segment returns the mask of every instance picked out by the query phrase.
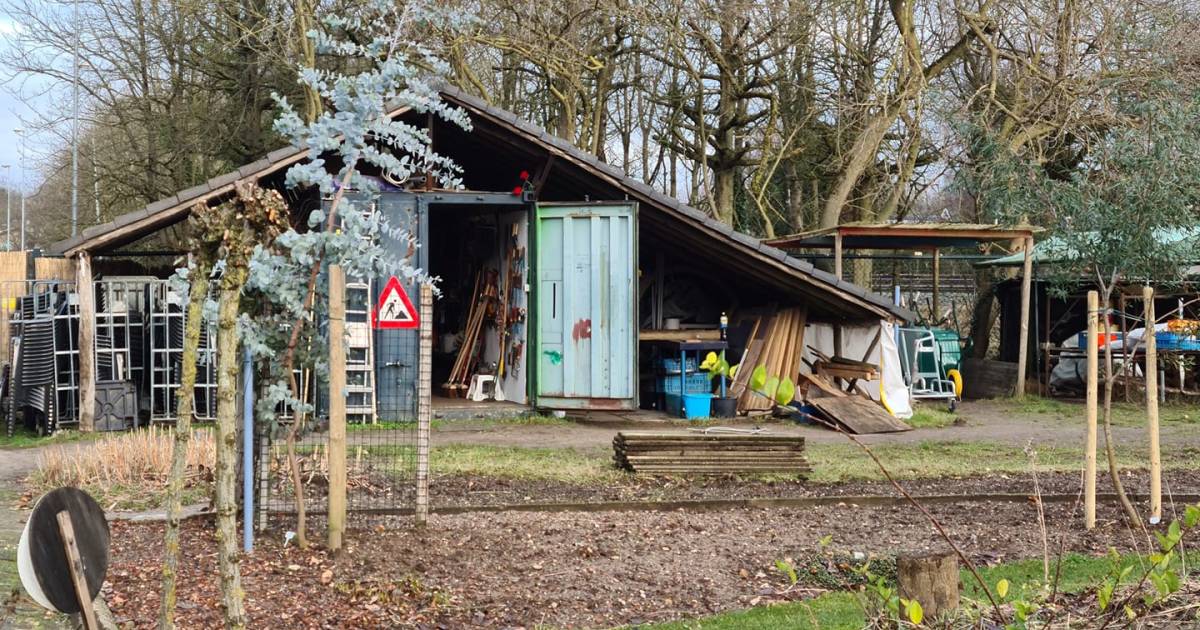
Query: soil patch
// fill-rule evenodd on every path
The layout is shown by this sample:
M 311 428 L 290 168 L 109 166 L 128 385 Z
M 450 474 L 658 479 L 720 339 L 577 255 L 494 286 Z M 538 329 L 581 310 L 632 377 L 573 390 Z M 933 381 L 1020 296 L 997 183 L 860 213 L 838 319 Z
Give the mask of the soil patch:
M 697 616 L 751 606 L 779 592 L 785 580 L 774 567 L 776 559 L 814 554 L 823 536 L 831 535 L 835 549 L 877 554 L 942 547 L 936 534 L 914 510 L 904 507 L 873 508 L 839 505 L 817 510 L 741 508 L 714 512 L 480 513 L 432 517 L 427 528 L 416 528 L 405 518 L 377 518 L 349 533 L 346 554 L 335 561 L 322 552 L 283 548 L 280 526 L 261 538 L 257 550 L 242 561 L 251 627 L 358 628 L 391 627 L 608 627 Z M 1041 547 L 1033 505 L 967 503 L 929 507 L 976 562 L 995 563 L 1039 555 Z M 138 627 L 152 627 L 156 615 L 162 525 L 115 523 L 109 603 L 117 617 Z M 183 553 L 189 558 L 180 580 L 180 627 L 219 627 L 214 546 L 209 522 L 197 519 L 186 524 Z M 1111 546 L 1127 550 L 1132 540 L 1113 506 L 1102 506 L 1099 529 L 1084 534 L 1074 505 L 1049 505 L 1046 513 L 1052 536 L 1065 535 L 1064 550 L 1100 556 Z
M 623 475 L 605 484 L 579 484 L 549 480 L 536 480 L 457 475 L 444 475 L 433 478 L 430 488 L 432 505 L 439 507 L 472 507 L 532 503 L 579 503 L 770 498 L 798 498 L 822 496 L 900 496 L 891 484 L 885 481 L 864 481 L 829 484 L 816 484 L 796 479 L 744 479 L 733 476 L 678 478 Z M 909 492 L 916 495 L 1034 494 L 1034 483 L 1030 475 L 987 475 L 978 477 L 904 480 L 900 483 Z M 1038 479 L 1042 494 L 1076 494 L 1082 489 L 1080 473 L 1040 473 Z M 1200 478 L 1191 471 L 1177 470 L 1164 473 L 1164 502 L 1169 503 L 1168 493 L 1189 494 L 1200 493 Z M 1122 480 L 1127 491 L 1135 495 L 1149 492 L 1149 474 L 1144 471 L 1123 471 Z M 1103 470 L 1097 484 L 1100 492 L 1107 492 L 1111 487 Z

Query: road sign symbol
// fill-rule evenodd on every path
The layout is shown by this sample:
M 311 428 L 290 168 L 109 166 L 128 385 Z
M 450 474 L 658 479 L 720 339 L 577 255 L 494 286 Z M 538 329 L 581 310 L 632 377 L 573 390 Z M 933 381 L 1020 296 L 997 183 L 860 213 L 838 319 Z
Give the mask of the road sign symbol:
M 379 329 L 416 329 L 419 325 L 419 318 L 411 300 L 397 277 L 391 276 L 380 295 L 379 302 L 374 315 L 374 326 Z

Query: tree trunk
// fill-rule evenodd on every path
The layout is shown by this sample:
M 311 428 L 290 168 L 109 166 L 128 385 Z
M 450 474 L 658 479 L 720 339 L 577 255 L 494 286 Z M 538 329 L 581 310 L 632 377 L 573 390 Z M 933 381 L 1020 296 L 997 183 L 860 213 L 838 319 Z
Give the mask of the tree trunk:
M 189 299 L 185 325 L 180 384 L 177 394 L 177 416 L 171 466 L 167 488 L 167 519 L 165 537 L 159 629 L 166 630 L 175 628 L 174 619 L 176 600 L 176 584 L 179 562 L 179 534 L 182 505 L 182 491 L 187 459 L 187 452 L 191 437 L 191 418 L 193 411 L 199 341 L 203 323 L 203 308 L 208 292 L 211 263 L 201 260 L 192 271 Z
M 239 363 L 237 325 L 241 289 L 245 282 L 247 271 L 245 267 L 227 265 L 221 283 L 218 325 L 217 352 L 218 372 L 216 442 L 216 504 L 218 556 L 221 594 L 226 626 L 232 629 L 245 628 L 244 594 L 241 585 L 237 544 L 236 503 L 237 454 L 237 396 Z
M 1129 519 L 1131 525 L 1140 527 L 1144 525 L 1141 519 L 1126 493 L 1120 478 L 1111 426 L 1113 386 L 1113 372 L 1112 353 L 1110 339 L 1110 325 L 1107 315 L 1103 319 L 1104 367 L 1105 380 L 1104 384 L 1103 425 L 1106 444 L 1105 449 L 1109 470 L 1110 477 L 1115 491 Z M 1103 304 L 1108 306 L 1111 302 L 1111 292 L 1106 291 Z
M 951 552 L 927 552 L 923 553 L 900 555 L 897 559 L 897 575 L 900 597 L 917 601 L 920 605 L 926 618 L 932 619 L 942 614 L 957 609 L 959 605 L 959 584 L 960 576 L 957 556 Z
M 995 323 L 997 313 L 994 307 L 995 300 L 994 295 L 995 279 L 993 270 L 981 268 L 975 271 L 976 296 L 973 308 L 969 334 L 972 342 L 972 357 L 982 359 L 986 358 L 990 345 L 992 329 Z
M 713 171 L 714 185 L 713 198 L 713 206 L 716 211 L 716 218 L 730 226 L 734 226 L 734 194 L 736 170 L 732 168 L 723 168 L 719 170 L 714 166 Z

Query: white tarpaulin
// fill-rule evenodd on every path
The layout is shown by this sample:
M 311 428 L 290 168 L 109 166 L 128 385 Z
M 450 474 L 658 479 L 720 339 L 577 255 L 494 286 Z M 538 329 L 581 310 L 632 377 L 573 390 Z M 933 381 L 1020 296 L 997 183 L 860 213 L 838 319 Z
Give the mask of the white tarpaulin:
M 883 402 L 884 406 L 893 416 L 903 419 L 911 418 L 912 412 L 908 389 L 905 384 L 898 350 L 895 339 L 895 327 L 891 322 L 882 321 L 876 326 L 842 326 L 842 348 L 840 356 L 850 359 L 870 362 L 879 366 L 880 379 L 861 383 L 863 389 L 875 400 Z M 804 339 L 805 344 L 804 361 L 813 362 L 818 358 L 808 347 L 814 348 L 827 356 L 834 356 L 833 327 L 829 324 L 815 323 L 807 326 Z M 868 355 L 868 349 L 878 333 L 880 341 Z M 802 372 L 811 372 L 806 364 L 801 365 Z

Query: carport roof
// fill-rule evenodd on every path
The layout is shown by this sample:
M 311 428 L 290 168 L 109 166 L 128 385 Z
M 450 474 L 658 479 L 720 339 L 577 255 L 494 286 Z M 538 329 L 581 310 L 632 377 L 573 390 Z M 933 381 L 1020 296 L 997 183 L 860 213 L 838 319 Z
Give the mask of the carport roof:
M 456 88 L 446 87 L 441 90 L 445 100 L 466 110 L 477 124 L 481 119 L 538 146 L 550 155 L 581 168 L 662 214 L 662 218 L 702 232 L 698 236 L 716 239 L 732 249 L 725 255 L 739 264 L 753 264 L 757 269 L 780 278 L 801 295 L 841 301 L 843 306 L 831 310 L 862 319 L 870 317 L 911 321 L 916 317 L 910 311 L 893 305 L 890 300 L 852 283 L 843 280 L 758 239 L 736 231 L 730 226 L 653 188 L 590 154 L 505 110 L 493 106 Z M 302 147 L 289 146 L 272 152 L 262 159 L 119 217 L 111 222 L 85 229 L 77 236 L 50 246 L 50 252 L 71 256 L 82 252 L 104 253 L 184 220 L 194 205 L 222 200 L 233 192 L 235 182 L 250 178 L 259 180 L 310 157 L 310 151 Z M 398 107 L 391 114 L 394 118 L 408 111 Z

